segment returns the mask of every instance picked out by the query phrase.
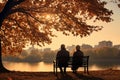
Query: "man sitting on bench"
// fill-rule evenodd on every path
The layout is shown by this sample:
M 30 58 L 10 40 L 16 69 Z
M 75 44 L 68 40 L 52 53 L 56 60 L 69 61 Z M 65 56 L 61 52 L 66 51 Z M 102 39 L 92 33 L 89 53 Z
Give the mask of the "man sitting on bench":
M 60 67 L 60 71 L 62 74 L 65 73 L 66 75 L 66 68 L 68 65 L 69 57 L 69 53 L 66 49 L 64 44 L 61 45 L 61 49 L 62 50 L 58 51 L 56 59 L 58 64 L 59 69 Z M 64 73 L 62 69 L 62 68 L 63 66 L 64 69 Z
M 80 49 L 80 46 L 78 44 L 76 47 L 76 52 L 74 52 L 72 60 L 72 67 L 73 73 L 76 73 L 77 69 L 81 66 L 82 66 L 83 62 L 83 58 L 84 54 L 83 53 Z

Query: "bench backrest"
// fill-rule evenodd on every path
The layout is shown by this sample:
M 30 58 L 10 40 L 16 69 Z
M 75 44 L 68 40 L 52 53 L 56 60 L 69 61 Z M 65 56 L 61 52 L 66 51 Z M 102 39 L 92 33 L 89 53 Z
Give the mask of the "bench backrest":
M 88 66 L 89 56 L 84 56 L 83 59 L 83 66 Z
M 88 65 L 89 57 L 90 56 L 83 56 L 83 66 L 87 66 Z M 71 56 L 68 62 L 68 65 L 72 65 L 72 56 Z

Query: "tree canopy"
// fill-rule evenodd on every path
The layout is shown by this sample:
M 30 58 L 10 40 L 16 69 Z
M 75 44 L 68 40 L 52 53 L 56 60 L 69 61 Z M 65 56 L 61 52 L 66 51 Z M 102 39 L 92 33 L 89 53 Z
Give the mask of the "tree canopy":
M 106 22 L 110 22 L 112 21 L 111 16 L 113 13 L 113 12 L 105 7 L 106 3 L 107 4 L 105 1 L 97 0 L 2 0 L 2 1 L 0 4 L 0 29 L 1 27 L 0 35 L 2 47 L 2 53 L 6 54 L 7 53 L 12 54 L 18 52 L 20 52 L 27 42 L 28 43 L 35 44 L 40 45 L 40 46 L 45 44 L 46 43 L 48 44 L 52 42 L 51 37 L 57 36 L 53 33 L 54 30 L 63 32 L 63 34 L 68 35 L 71 33 L 75 36 L 79 36 L 82 37 L 90 35 L 93 31 L 97 31 L 102 29 L 102 26 L 90 25 L 86 22 L 89 20 L 92 20 L 93 22 L 100 21 Z

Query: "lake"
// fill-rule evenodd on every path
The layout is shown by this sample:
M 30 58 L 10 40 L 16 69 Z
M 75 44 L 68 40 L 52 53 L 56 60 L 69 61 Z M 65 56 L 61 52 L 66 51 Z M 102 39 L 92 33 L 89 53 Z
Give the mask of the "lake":
M 24 71 L 33 72 L 37 72 L 41 71 L 42 72 L 46 72 L 53 71 L 53 65 L 54 64 L 41 62 L 37 63 L 27 63 L 23 62 L 25 63 L 21 62 L 8 62 L 4 61 L 3 63 L 4 67 L 5 67 L 10 70 L 19 71 Z M 111 68 L 115 69 L 120 70 L 120 65 L 116 64 L 107 66 L 108 65 L 100 65 L 94 64 L 90 64 L 89 66 L 89 70 L 102 70 Z M 83 71 L 83 67 L 82 67 L 77 70 L 82 71 Z M 67 71 L 71 71 L 71 69 L 69 68 L 67 68 Z

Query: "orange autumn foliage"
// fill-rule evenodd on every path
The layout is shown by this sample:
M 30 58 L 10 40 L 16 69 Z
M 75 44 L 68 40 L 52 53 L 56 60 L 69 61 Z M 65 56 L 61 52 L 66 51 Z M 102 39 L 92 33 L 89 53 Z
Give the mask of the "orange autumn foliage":
M 90 35 L 93 31 L 98 31 L 102 29 L 102 27 L 101 26 L 91 25 L 87 24 L 87 20 L 98 21 L 109 22 L 113 20 L 110 18 L 113 13 L 105 7 L 106 3 L 99 0 L 3 0 L 2 4 L 1 2 L 0 5 L 0 11 L 1 13 L 4 9 L 4 7 L 8 1 L 10 5 L 11 4 L 8 8 L 9 8 L 7 12 L 4 20 L 2 23 L 0 34 L 1 41 L 2 47 L 2 53 L 7 54 L 12 54 L 17 52 L 21 52 L 22 48 L 28 43 L 40 45 L 40 46 L 45 44 L 46 43 L 48 44 L 52 42 L 51 37 L 53 37 L 57 35 L 53 34 L 53 30 L 60 31 L 64 32 L 62 33 L 68 36 L 71 32 L 74 36 L 78 36 L 82 37 Z

